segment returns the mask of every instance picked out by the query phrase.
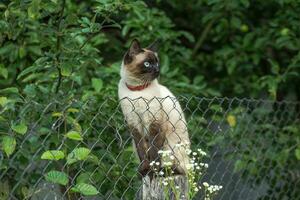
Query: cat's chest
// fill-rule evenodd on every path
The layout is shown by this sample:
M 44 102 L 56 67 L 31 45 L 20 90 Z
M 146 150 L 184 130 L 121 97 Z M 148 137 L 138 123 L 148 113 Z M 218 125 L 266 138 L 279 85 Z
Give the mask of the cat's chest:
M 128 89 L 125 85 L 120 82 L 119 87 L 119 95 L 122 111 L 128 124 L 135 127 L 142 127 L 147 128 L 154 121 L 163 121 L 164 117 L 165 104 L 162 98 L 169 94 L 164 94 L 161 86 L 155 82 L 151 84 L 148 88 L 140 91 L 132 91 Z
M 158 98 L 146 99 L 142 97 L 135 99 L 128 99 L 126 98 L 122 100 L 121 104 L 122 110 L 125 116 L 127 122 L 131 125 L 135 127 L 140 127 L 142 126 L 147 127 L 154 121 L 161 121 L 163 117 L 163 110 L 164 110 L 160 101 Z

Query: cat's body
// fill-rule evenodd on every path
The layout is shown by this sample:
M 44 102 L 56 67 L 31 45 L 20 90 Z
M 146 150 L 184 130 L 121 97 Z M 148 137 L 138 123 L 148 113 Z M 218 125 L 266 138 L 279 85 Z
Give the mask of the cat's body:
M 145 175 L 150 172 L 149 165 L 150 161 L 160 161 L 158 151 L 161 150 L 171 150 L 172 154 L 175 158 L 173 162 L 174 166 L 177 170 L 177 172 L 183 174 L 187 172 L 187 166 L 189 159 L 187 151 L 189 150 L 189 143 L 190 143 L 184 115 L 179 103 L 172 93 L 164 86 L 158 83 L 156 74 L 150 70 L 148 70 L 151 75 L 147 74 L 149 79 L 139 80 L 137 78 L 138 74 L 132 75 L 132 71 L 137 70 L 133 66 L 129 66 L 130 63 L 142 61 L 151 53 L 149 50 L 145 49 L 138 53 L 140 61 L 132 59 L 131 62 L 123 62 L 121 68 L 121 78 L 118 90 L 122 111 L 131 130 L 138 155 L 141 161 L 141 173 Z M 186 148 L 182 148 L 179 144 L 184 144 Z M 158 67 L 158 57 L 157 60 L 157 64 L 152 68 Z M 165 165 L 162 162 L 162 167 Z

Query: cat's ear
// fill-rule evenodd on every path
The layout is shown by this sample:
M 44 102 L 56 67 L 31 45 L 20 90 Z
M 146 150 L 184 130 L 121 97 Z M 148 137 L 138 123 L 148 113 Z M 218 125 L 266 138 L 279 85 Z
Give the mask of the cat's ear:
M 129 55 L 134 56 L 132 55 L 136 55 L 142 51 L 142 49 L 141 49 L 139 41 L 137 39 L 133 39 L 133 42 L 132 40 L 128 53 L 129 51 Z
M 147 49 L 153 51 L 153 52 L 157 52 L 159 50 L 159 46 L 160 40 L 158 39 L 156 39 L 153 43 L 148 46 Z

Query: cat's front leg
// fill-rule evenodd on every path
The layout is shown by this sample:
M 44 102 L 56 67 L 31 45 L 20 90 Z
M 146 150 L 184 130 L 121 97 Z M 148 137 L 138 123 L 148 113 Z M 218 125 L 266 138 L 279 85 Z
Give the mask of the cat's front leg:
M 148 142 L 149 144 L 149 148 L 148 152 L 150 161 L 153 162 L 151 161 L 159 162 L 160 164 L 158 167 L 161 165 L 161 160 L 159 156 L 158 151 L 163 149 L 163 147 L 166 137 L 165 138 L 165 133 L 162 128 L 162 126 L 159 122 L 155 121 L 151 123 L 151 124 L 149 127 L 149 138 Z
M 150 163 L 149 158 L 147 154 L 148 145 L 144 136 L 139 132 L 137 128 L 131 127 L 130 128 L 131 134 L 135 144 L 137 153 L 140 160 L 140 164 L 138 170 L 139 174 L 144 177 L 145 176 L 150 173 Z

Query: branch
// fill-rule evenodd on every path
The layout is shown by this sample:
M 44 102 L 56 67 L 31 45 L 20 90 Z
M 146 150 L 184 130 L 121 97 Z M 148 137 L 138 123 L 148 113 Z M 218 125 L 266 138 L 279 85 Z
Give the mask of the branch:
M 62 36 L 60 32 L 61 32 L 61 23 L 63 18 L 64 12 L 66 1 L 67 0 L 63 0 L 62 5 L 61 12 L 60 10 L 59 17 L 57 31 L 57 39 L 56 48 L 57 52 L 56 57 L 56 61 L 55 65 L 58 71 L 58 78 L 55 93 L 57 94 L 61 85 L 62 79 L 61 68 L 60 70 L 59 63 L 59 56 L 61 52 L 61 40 Z
M 109 15 L 105 17 L 105 19 L 101 22 L 100 26 L 101 26 L 100 30 L 96 32 L 90 34 L 86 40 L 79 48 L 81 50 L 93 37 L 97 34 L 103 30 L 101 29 L 107 28 L 114 27 L 112 23 L 112 25 L 104 25 L 104 23 L 108 21 L 111 14 L 109 14 Z M 95 19 L 95 17 L 97 14 L 97 12 L 94 17 Z
M 212 19 L 207 25 L 202 33 L 199 37 L 194 48 L 192 52 L 192 57 L 194 57 L 199 49 L 202 45 L 208 34 L 212 27 L 212 26 L 217 19 L 219 17 Z

